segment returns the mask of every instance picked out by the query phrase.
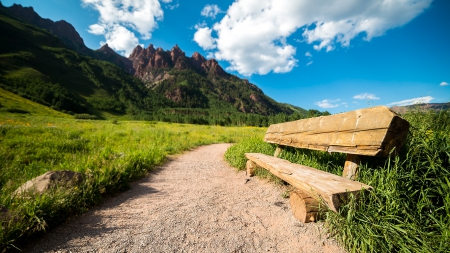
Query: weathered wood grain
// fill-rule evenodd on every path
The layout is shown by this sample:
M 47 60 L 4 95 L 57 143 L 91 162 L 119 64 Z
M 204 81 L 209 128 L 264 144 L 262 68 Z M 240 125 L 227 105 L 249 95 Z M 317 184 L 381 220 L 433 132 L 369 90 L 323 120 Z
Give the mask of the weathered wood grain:
M 288 146 L 333 152 L 339 152 L 359 155 L 378 156 L 388 156 L 393 149 L 399 150 L 406 139 L 409 127 L 409 123 L 394 112 L 383 106 L 372 107 L 334 115 L 318 117 L 271 125 L 267 131 L 264 140 L 267 142 L 281 145 Z
M 361 189 L 372 189 L 371 186 L 329 173 L 306 166 L 292 163 L 286 160 L 258 153 L 246 153 L 245 156 L 259 167 L 267 169 L 273 174 L 300 190 L 306 193 L 317 200 L 323 200 L 329 209 L 336 212 L 343 201 L 352 193 L 357 198 Z
M 246 172 L 248 177 L 253 177 L 255 173 L 256 166 L 255 163 L 250 160 L 248 160 L 246 164 Z
M 300 221 L 304 223 L 314 222 L 314 221 L 318 220 L 319 210 L 320 203 L 315 199 L 304 192 L 300 191 L 301 190 L 297 190 L 290 193 L 290 203 L 291 209 L 295 218 Z
M 274 157 L 278 157 L 282 152 L 283 150 L 283 146 L 277 146 L 277 147 L 274 153 Z
M 358 155 L 348 154 L 347 153 L 346 161 L 344 165 L 343 173 L 342 174 L 343 177 L 353 180 L 357 180 L 359 169 L 359 164 L 361 160 L 359 156 Z

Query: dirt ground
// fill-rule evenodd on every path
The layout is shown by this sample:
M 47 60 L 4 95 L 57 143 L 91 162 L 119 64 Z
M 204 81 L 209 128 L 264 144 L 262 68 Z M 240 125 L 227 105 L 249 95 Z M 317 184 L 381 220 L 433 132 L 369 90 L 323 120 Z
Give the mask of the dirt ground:
M 282 197 L 284 189 L 260 179 L 246 177 L 245 172 L 237 172 L 225 162 L 223 156 L 230 144 L 217 144 L 202 147 L 170 159 L 165 165 L 141 180 L 132 183 L 131 189 L 113 198 L 51 231 L 38 240 L 29 245 L 23 252 L 308 252 L 344 252 L 332 238 L 328 238 L 322 223 L 314 223 L 302 224 L 293 217 L 289 205 L 289 200 Z

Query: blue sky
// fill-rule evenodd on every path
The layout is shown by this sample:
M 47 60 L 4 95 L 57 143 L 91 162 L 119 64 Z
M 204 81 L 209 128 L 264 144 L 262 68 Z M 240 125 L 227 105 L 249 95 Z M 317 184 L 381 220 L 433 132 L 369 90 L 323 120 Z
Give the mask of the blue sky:
M 375 105 L 406 105 L 420 102 L 441 103 L 450 101 L 450 0 L 404 0 L 400 1 L 384 0 L 363 1 L 343 0 L 220 0 L 177 1 L 170 0 L 1 0 L 3 5 L 9 6 L 14 3 L 33 7 L 40 16 L 56 21 L 64 19 L 74 26 L 89 48 L 96 49 L 106 42 L 119 53 L 127 55 L 138 43 L 145 47 L 151 44 L 169 51 L 176 43 L 189 57 L 196 51 L 207 57 L 215 57 L 228 72 L 247 79 L 258 86 L 269 96 L 280 102 L 288 103 L 308 109 L 315 109 L 337 113 Z

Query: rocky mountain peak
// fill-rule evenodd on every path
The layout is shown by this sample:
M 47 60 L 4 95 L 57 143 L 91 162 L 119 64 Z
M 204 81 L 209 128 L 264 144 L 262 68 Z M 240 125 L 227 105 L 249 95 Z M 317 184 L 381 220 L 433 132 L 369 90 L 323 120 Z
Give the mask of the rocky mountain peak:
M 198 69 L 202 69 L 202 64 L 206 62 L 206 60 L 200 53 L 196 52 L 192 55 L 191 60 L 191 62 L 197 70 Z
M 181 57 L 185 58 L 185 53 L 177 46 L 179 45 L 175 45 L 172 49 L 170 53 L 172 62 L 176 63 Z
M 142 52 L 144 49 L 139 45 L 135 47 L 132 52 L 128 58 L 131 60 L 133 60 L 137 58 Z
M 176 45 L 169 51 L 164 51 L 160 46 L 155 50 L 154 46 L 151 43 L 148 48 L 144 49 L 140 46 L 137 46 L 133 51 L 129 58 L 133 63 L 133 68 L 136 70 L 135 75 L 144 81 L 149 72 L 155 69 L 167 68 L 186 69 L 193 69 L 199 72 L 215 75 L 222 76 L 228 75 L 220 66 L 215 59 L 206 60 L 200 53 L 196 52 L 190 57 L 186 57 L 185 52 L 180 49 L 178 45 Z
M 115 51 L 111 49 L 107 43 L 103 45 L 99 50 L 99 51 L 111 53 Z
M 71 24 L 63 20 L 55 22 L 49 19 L 43 18 L 36 13 L 32 7 L 24 7 L 19 4 L 15 4 L 10 7 L 7 7 L 10 13 L 16 16 L 26 22 L 44 29 L 48 31 L 59 38 L 69 47 L 79 53 L 89 55 L 90 51 L 85 45 L 83 40 L 79 34 Z

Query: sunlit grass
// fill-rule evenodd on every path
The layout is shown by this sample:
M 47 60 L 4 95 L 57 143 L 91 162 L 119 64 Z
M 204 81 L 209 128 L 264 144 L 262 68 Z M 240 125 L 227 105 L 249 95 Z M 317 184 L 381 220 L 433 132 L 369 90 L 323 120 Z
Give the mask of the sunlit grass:
M 25 116 L 6 114 L 0 114 L 0 188 L 0 207 L 8 209 L 11 219 L 1 220 L 0 239 L 2 247 L 11 247 L 18 238 L 23 238 L 59 223 L 71 215 L 85 211 L 89 207 L 99 202 L 104 194 L 109 194 L 127 189 L 130 181 L 142 177 L 158 165 L 162 164 L 168 155 L 177 154 L 201 145 L 224 142 L 229 143 L 262 135 L 265 129 L 249 127 L 228 127 L 176 124 L 138 121 L 92 121 L 50 117 Z M 48 171 L 53 170 L 70 170 L 82 173 L 86 179 L 83 184 L 69 191 L 58 191 L 26 199 L 12 197 L 12 192 L 25 182 Z
M 17 114 L 9 113 L 8 110 L 15 109 L 19 109 L 25 111 L 34 116 L 39 115 L 40 117 L 45 116 L 63 118 L 70 118 L 71 116 L 52 109 L 48 107 L 32 101 L 24 98 L 11 92 L 5 90 L 0 87 L 0 118 L 5 120 L 9 118 L 7 117 L 17 118 Z M 22 118 L 26 115 L 22 115 L 21 114 Z

